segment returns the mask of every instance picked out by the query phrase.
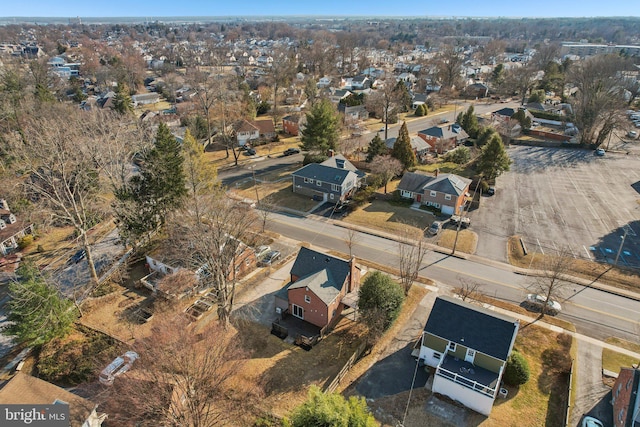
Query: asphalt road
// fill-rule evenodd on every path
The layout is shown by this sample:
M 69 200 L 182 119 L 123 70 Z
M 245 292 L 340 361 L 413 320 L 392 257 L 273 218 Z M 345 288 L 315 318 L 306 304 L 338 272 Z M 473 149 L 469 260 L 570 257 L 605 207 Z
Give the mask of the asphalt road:
M 561 301 L 564 311 L 558 316 L 574 323 L 579 333 L 599 339 L 616 336 L 629 340 L 636 340 L 640 314 L 640 302 L 579 285 L 573 285 L 569 289 L 565 300 Z M 461 259 L 430 251 L 425 258 L 419 274 L 423 277 L 430 278 L 445 286 L 454 287 L 459 286 L 461 279 L 479 283 L 482 292 L 498 299 L 518 304 L 522 302 L 532 285 L 531 278 L 513 273 L 508 265 L 496 263 L 490 264 Z M 347 237 L 346 229 L 337 226 L 325 220 L 318 221 L 314 217 L 302 218 L 279 214 L 273 214 L 267 228 L 290 238 L 310 243 L 326 249 L 349 252 L 345 241 Z M 397 251 L 398 246 L 395 241 L 368 234 L 358 233 L 353 249 L 353 254 L 360 259 L 391 266 L 398 265 Z

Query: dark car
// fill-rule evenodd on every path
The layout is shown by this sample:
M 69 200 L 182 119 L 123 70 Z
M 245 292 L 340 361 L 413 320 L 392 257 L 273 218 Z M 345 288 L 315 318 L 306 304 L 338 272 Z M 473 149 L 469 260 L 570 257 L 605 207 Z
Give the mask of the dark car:
M 244 153 L 244 155 L 248 156 L 252 156 L 257 154 L 256 153 L 255 149 L 251 148 L 248 148 Z
M 288 156 L 300 153 L 300 150 L 296 148 L 289 148 L 285 150 L 283 154 L 284 156 Z
M 77 264 L 78 263 L 86 257 L 86 250 L 84 249 L 80 249 L 71 257 L 70 262 Z
M 276 260 L 280 258 L 281 254 L 279 251 L 274 251 L 267 252 L 267 255 L 261 260 L 259 264 L 262 266 L 269 266 L 273 264 Z

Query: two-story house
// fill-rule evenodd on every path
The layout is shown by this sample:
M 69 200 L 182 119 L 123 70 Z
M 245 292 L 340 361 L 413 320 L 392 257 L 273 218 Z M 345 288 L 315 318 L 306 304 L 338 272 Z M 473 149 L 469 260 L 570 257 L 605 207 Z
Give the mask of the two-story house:
M 421 138 L 416 136 L 411 138 L 410 143 L 411 148 L 413 149 L 414 153 L 419 160 L 423 160 L 425 156 L 430 152 L 431 146 L 425 141 Z M 388 138 L 385 142 L 385 146 L 391 151 L 397 139 L 398 138 L 392 137 L 394 138 Z
M 346 260 L 328 255 L 302 246 L 290 271 L 291 277 L 290 283 L 275 294 L 275 301 L 276 313 L 283 315 L 290 314 L 322 329 L 334 325 L 345 306 L 343 299 L 348 293 L 358 293 L 361 276 L 361 269 L 356 264 L 354 259 Z
M 312 197 L 318 200 L 333 202 L 343 201 L 350 197 L 360 185 L 365 175 L 360 171 L 342 155 L 336 155 L 330 157 L 325 161 L 321 163 L 310 163 L 297 170 L 292 173 L 293 187 L 293 192 Z
M 244 119 L 236 128 L 236 138 L 239 146 L 243 146 L 249 142 L 260 138 L 260 129 L 254 124 Z
M 48 405 L 52 406 L 61 405 L 67 405 L 69 418 L 65 425 L 72 427 L 100 427 L 108 414 L 97 413 L 97 405 L 86 399 L 48 382 L 18 371 L 13 377 L 0 388 L 0 401 L 4 405 Z M 32 425 L 38 425 L 37 421 Z M 39 425 L 46 425 L 46 422 Z M 24 422 L 25 426 L 29 424 Z
M 616 427 L 628 427 L 640 425 L 640 370 L 636 368 L 621 368 L 612 390 L 612 396 L 611 403 L 613 407 L 613 425 Z
M 24 236 L 33 234 L 33 224 L 18 220 L 14 214 L 10 210 L 8 204 L 5 199 L 0 199 L 0 255 L 6 255 L 18 248 L 19 240 Z
M 465 205 L 466 199 L 469 195 L 470 179 L 464 178 L 454 174 L 437 174 L 432 176 L 416 172 L 406 172 L 403 176 L 397 188 L 400 196 L 411 199 L 418 203 L 439 209 L 444 214 L 448 215 L 461 214 Z
M 435 126 L 418 132 L 418 136 L 428 143 L 431 147 L 431 151 L 436 153 L 441 154 L 456 147 L 460 144 L 467 140 L 469 136 L 460 125 L 454 123 L 443 127 Z
M 435 369 L 432 388 L 432 392 L 443 394 L 484 415 L 488 416 L 491 412 L 494 401 L 498 394 L 506 362 L 513 348 L 519 327 L 519 320 L 470 304 L 449 296 L 438 296 L 435 301 L 422 335 L 419 356 L 423 363 Z

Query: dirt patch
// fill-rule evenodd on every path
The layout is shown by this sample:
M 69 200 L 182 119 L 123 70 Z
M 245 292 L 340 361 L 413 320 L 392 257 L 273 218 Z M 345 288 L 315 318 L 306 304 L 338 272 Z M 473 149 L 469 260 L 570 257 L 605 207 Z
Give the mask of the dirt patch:
M 611 265 L 580 259 L 573 259 L 570 274 L 592 281 L 596 281 L 620 288 L 632 291 L 640 292 L 640 276 L 634 271 L 622 269 Z M 510 264 L 514 265 L 521 268 L 530 268 L 535 269 L 544 264 L 544 258 L 546 255 L 535 252 L 529 252 L 525 255 L 519 240 L 519 236 L 511 236 L 508 242 L 508 256 Z
M 476 251 L 478 240 L 478 236 L 475 232 L 468 230 L 460 230 L 456 245 L 456 251 L 458 251 L 470 254 L 474 254 Z M 445 248 L 453 249 L 454 243 L 456 239 L 456 230 L 444 229 L 438 241 L 438 245 Z

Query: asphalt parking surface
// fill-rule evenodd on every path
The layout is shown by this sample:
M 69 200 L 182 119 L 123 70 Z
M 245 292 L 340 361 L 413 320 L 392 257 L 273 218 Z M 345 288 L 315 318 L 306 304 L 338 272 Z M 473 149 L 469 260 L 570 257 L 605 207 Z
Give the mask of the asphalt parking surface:
M 514 234 L 522 236 L 529 251 L 553 253 L 566 246 L 574 257 L 614 263 L 626 231 L 626 236 L 618 260 L 619 264 L 640 269 L 640 156 L 623 152 L 607 152 L 605 156 L 595 156 L 593 150 L 513 146 L 507 150 L 512 160 L 511 170 L 497 179 L 495 196 L 482 198 L 481 208 L 471 213 L 474 229 L 480 236 L 477 254 L 494 259 L 506 261 L 506 239 Z

